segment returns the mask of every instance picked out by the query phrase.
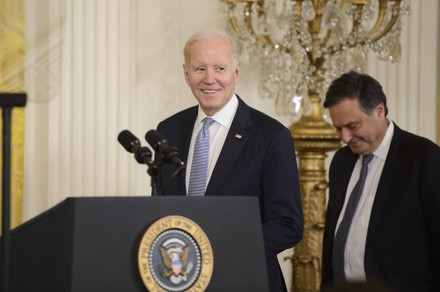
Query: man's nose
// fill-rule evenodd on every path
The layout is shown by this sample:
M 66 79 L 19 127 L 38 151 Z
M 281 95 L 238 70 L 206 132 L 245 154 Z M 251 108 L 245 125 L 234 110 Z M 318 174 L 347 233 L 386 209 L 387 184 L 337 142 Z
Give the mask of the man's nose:
M 207 70 L 205 71 L 204 82 L 207 83 L 214 83 L 215 81 L 214 72 L 211 70 Z
M 343 143 L 348 144 L 352 138 L 352 134 L 350 130 L 343 128 L 342 128 L 339 133 L 340 139 Z

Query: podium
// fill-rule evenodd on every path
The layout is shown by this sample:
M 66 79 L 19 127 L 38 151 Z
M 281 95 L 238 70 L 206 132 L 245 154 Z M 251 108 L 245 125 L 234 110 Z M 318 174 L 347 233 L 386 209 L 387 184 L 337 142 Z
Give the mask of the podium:
M 211 244 L 214 258 L 212 276 L 206 291 L 268 291 L 267 274 L 260 216 L 257 197 L 192 197 L 156 196 L 154 197 L 120 197 L 68 198 L 54 207 L 18 227 L 11 231 L 11 291 L 17 292 L 26 291 L 76 291 L 81 292 L 94 291 L 147 291 L 138 268 L 138 250 L 145 231 L 156 221 L 166 216 L 176 215 L 188 218 L 202 228 Z

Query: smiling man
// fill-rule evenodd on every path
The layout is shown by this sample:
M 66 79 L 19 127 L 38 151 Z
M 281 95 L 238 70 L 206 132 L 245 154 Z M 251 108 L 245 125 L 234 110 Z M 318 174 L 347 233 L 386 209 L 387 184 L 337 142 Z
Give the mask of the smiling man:
M 158 131 L 172 144 L 178 146 L 183 161 L 187 164 L 186 173 L 168 182 L 174 171 L 172 166 L 164 165 L 160 168 L 164 195 L 210 196 L 253 196 L 259 198 L 270 291 L 287 291 L 277 258 L 277 254 L 298 244 L 303 236 L 303 216 L 294 144 L 289 130 L 277 121 L 245 104 L 243 100 L 236 95 L 235 88 L 240 76 L 239 50 L 237 44 L 230 36 L 222 32 L 212 31 L 205 31 L 194 34 L 187 42 L 184 49 L 185 62 L 183 68 L 185 79 L 199 105 L 181 111 L 158 124 Z
M 440 147 L 427 139 L 402 130 L 387 118 L 388 110 L 385 95 L 379 82 L 367 75 L 349 71 L 333 81 L 327 92 L 324 107 L 328 108 L 332 122 L 341 139 L 346 145 L 337 151 L 332 160 L 329 173 L 329 197 L 324 234 L 323 255 L 322 289 L 352 281 L 356 282 L 379 283 L 393 291 L 440 291 L 440 209 Z

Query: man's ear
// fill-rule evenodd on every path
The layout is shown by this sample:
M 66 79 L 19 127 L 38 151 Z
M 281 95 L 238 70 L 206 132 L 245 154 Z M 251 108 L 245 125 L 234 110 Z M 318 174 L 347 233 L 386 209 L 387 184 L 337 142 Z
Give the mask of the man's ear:
M 237 84 L 239 80 L 240 74 L 240 63 L 238 63 L 235 70 L 235 84 Z
M 189 85 L 188 77 L 188 73 L 187 68 L 185 63 L 184 62 L 183 67 L 184 77 L 187 84 Z
M 385 111 L 384 104 L 382 103 L 380 103 L 376 108 L 375 110 L 378 116 L 381 117 L 383 115 L 384 118 L 385 116 Z

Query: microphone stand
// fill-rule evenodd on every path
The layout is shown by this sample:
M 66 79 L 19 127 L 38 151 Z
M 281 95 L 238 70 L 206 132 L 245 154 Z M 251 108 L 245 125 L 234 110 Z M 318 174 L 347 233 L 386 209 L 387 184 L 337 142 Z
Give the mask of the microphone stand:
M 152 189 L 151 196 L 163 195 L 162 194 L 161 182 L 160 171 L 160 167 L 162 164 L 161 160 L 157 163 L 154 163 L 150 164 L 147 173 L 150 175 L 151 179 L 151 185 Z
M 154 196 L 159 195 L 163 195 L 163 191 L 164 191 L 162 187 L 161 181 L 160 167 L 163 165 L 163 161 L 164 160 L 161 159 L 149 164 L 148 173 L 151 177 L 151 183 L 152 191 L 151 195 Z M 167 184 L 178 175 L 185 169 L 185 165 L 182 165 L 178 167 L 177 168 L 171 176 L 167 180 L 164 186 L 165 188 Z
M 2 157 L 3 161 L 2 172 L 2 254 L 1 252 L 2 265 L 1 269 L 2 273 L 1 277 L 2 283 L 2 292 L 10 292 L 10 269 L 11 261 L 10 252 L 11 248 L 10 225 L 10 191 L 11 177 L 10 173 L 11 169 L 11 123 L 12 107 L 24 107 L 26 103 L 26 93 L 0 93 L 0 105 L 2 109 L 3 135 L 2 133 Z

